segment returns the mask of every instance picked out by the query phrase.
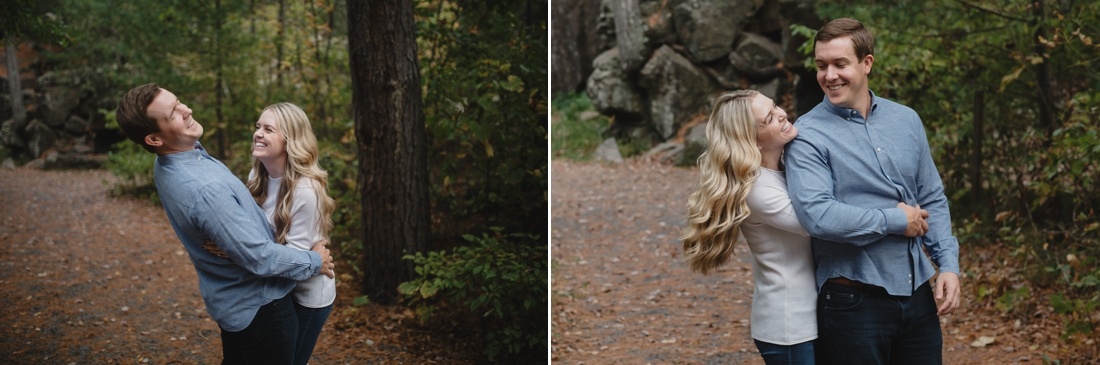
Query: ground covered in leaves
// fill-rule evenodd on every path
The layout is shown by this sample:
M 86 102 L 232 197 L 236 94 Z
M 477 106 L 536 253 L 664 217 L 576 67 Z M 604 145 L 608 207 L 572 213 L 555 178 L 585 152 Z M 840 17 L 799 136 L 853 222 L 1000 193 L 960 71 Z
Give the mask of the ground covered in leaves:
M 219 327 L 208 317 L 198 290 L 195 271 L 160 208 L 146 201 L 108 196 L 108 184 L 114 179 L 106 171 L 44 171 L 28 167 L 0 170 L 0 307 L 0 364 L 218 364 L 222 360 Z M 475 364 L 482 360 L 477 340 L 458 325 L 441 324 L 421 325 L 411 312 L 400 306 L 354 305 L 356 284 L 347 263 L 338 263 L 338 299 L 315 350 L 311 364 Z
M 686 213 L 686 202 L 697 178 L 697 169 L 676 167 L 642 159 L 630 159 L 621 164 L 584 163 L 553 160 L 551 180 L 552 198 L 552 272 L 551 297 L 552 315 L 551 358 L 554 363 L 569 364 L 763 364 L 749 334 L 752 276 L 748 248 L 741 244 L 733 261 L 712 275 L 693 274 L 683 262 L 678 236 Z M 976 282 L 1019 280 L 999 242 L 962 242 L 963 304 L 956 312 L 941 318 L 944 337 L 943 353 L 946 364 L 1075 364 L 1100 362 L 1095 338 L 1063 338 L 1063 322 L 1043 300 L 1020 299 L 1012 312 L 998 307 L 992 298 L 976 299 Z M 1045 298 L 1048 293 L 1033 292 L 1034 298 Z

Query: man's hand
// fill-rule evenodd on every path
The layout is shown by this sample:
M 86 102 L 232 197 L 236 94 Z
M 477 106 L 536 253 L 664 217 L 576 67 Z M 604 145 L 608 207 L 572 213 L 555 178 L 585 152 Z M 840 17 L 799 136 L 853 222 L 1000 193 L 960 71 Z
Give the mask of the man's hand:
M 940 304 L 938 310 L 939 315 L 944 315 L 949 314 L 959 307 L 960 303 L 960 279 L 956 273 L 946 272 L 941 272 L 935 280 L 935 298 Z
M 929 215 L 928 211 L 920 209 L 919 205 L 915 207 L 907 205 L 900 201 L 896 207 L 902 209 L 906 216 L 908 224 L 903 236 L 910 237 L 919 237 L 924 235 L 928 229 L 927 219 Z
M 319 254 L 323 261 L 320 273 L 330 278 L 334 278 L 334 269 L 335 265 L 329 251 L 326 246 L 328 242 L 328 239 L 323 239 L 315 243 L 315 245 L 311 247 L 311 250 Z

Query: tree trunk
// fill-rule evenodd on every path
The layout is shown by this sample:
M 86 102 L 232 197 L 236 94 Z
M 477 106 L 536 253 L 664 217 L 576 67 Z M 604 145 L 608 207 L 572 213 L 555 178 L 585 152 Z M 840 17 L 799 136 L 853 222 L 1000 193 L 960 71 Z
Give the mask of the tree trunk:
M 363 224 L 363 250 L 359 265 L 363 275 L 362 290 L 374 303 L 391 304 L 395 301 L 399 284 L 412 278 L 414 273 L 412 266 L 402 255 L 427 251 L 430 228 L 426 134 L 422 109 L 419 66 L 417 56 L 412 3 L 401 0 L 347 0 L 349 51 L 353 89 L 352 102 L 358 148 Z
M 285 0 L 279 0 L 278 4 L 277 19 L 278 25 L 275 39 L 276 57 L 276 61 L 274 65 L 273 75 L 275 75 L 276 82 L 273 85 L 280 90 L 284 90 L 285 84 L 283 76 L 283 69 L 282 64 L 284 55 L 285 29 L 287 28 L 286 11 L 286 5 Z
M 1052 142 L 1053 134 L 1055 128 L 1053 98 L 1049 65 L 1049 58 L 1044 57 L 1043 62 L 1036 64 L 1036 75 L 1039 109 L 1039 117 L 1041 126 L 1045 129 L 1045 146 L 1049 147 Z M 1040 39 L 1045 38 L 1044 24 L 1043 20 L 1044 16 L 1043 2 L 1035 2 L 1033 9 L 1035 31 L 1033 39 L 1035 55 L 1041 57 L 1048 52 L 1047 48 Z
M 215 106 L 216 120 L 213 124 L 220 127 L 217 134 L 218 150 L 222 158 L 226 159 L 231 157 L 231 153 L 229 137 L 231 128 L 223 113 L 224 97 L 224 83 L 223 66 L 225 47 L 222 43 L 224 39 L 223 34 L 224 12 L 221 7 L 221 0 L 214 0 L 214 47 L 215 59 L 214 64 L 215 70 Z
M 9 36 L 6 40 L 5 48 L 6 58 L 6 64 L 8 75 L 8 83 L 13 119 L 17 130 L 21 131 L 26 121 L 26 110 L 22 98 L 21 73 L 19 62 L 17 57 L 19 42 L 16 42 L 15 37 Z
M 971 190 L 971 197 L 970 201 L 977 203 L 984 202 L 983 196 L 982 177 L 983 165 L 982 147 L 984 136 L 983 130 L 984 126 L 984 91 L 978 90 L 975 95 L 973 112 L 974 118 L 971 133 L 971 144 L 969 170 Z
M 641 69 L 646 61 L 644 51 L 645 47 L 643 29 L 640 23 L 642 18 L 638 0 L 611 0 L 617 46 L 619 51 L 620 65 L 626 74 L 630 75 Z

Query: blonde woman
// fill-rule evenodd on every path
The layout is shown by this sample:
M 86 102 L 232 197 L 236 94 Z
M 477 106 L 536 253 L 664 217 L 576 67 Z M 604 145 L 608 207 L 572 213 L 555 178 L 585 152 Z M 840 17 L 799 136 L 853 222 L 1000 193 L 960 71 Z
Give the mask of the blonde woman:
M 727 262 L 733 253 L 739 234 L 744 236 L 752 255 L 754 286 L 750 332 L 766 364 L 814 364 L 814 341 L 817 337 L 816 290 L 809 236 L 797 219 L 788 196 L 784 173 L 780 163 L 785 145 L 796 137 L 798 130 L 787 118 L 787 114 L 768 97 L 753 90 L 740 90 L 721 95 L 714 104 L 707 127 L 707 148 L 698 160 L 700 178 L 697 189 L 689 198 L 690 215 L 682 239 L 687 261 L 692 270 L 706 274 Z
M 276 240 L 300 250 L 308 250 L 313 243 L 328 235 L 333 226 L 331 215 L 335 207 L 334 201 L 327 193 L 327 172 L 318 166 L 319 148 L 308 118 L 302 109 L 290 103 L 278 103 L 265 108 L 256 123 L 256 130 L 253 135 L 253 164 L 246 185 L 257 203 L 261 206 L 275 232 Z M 299 324 L 294 364 L 307 364 L 323 326 L 332 310 L 336 292 L 333 278 L 318 275 L 299 282 L 292 293 Z

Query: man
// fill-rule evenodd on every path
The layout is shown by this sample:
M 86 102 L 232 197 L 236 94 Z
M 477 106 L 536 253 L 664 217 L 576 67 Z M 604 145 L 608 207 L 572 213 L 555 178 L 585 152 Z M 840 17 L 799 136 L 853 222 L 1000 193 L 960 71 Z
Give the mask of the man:
M 827 364 L 942 364 L 942 334 L 938 316 L 950 313 L 959 306 L 959 244 L 951 232 L 948 204 L 919 116 L 908 107 L 877 96 L 868 89 L 868 79 L 874 60 L 872 34 L 855 19 L 837 19 L 824 25 L 815 36 L 814 58 L 817 68 L 817 80 L 827 98 L 798 120 L 799 136 L 788 145 L 785 158 L 789 188 L 796 214 L 811 236 L 818 289 L 818 326 L 817 361 Z M 933 263 L 940 269 L 933 285 L 928 282 L 936 273 Z
M 208 312 L 222 329 L 223 364 L 290 364 L 294 356 L 297 326 L 293 300 L 287 297 L 297 282 L 321 273 L 333 277 L 332 259 L 323 241 L 313 246 L 312 251 L 301 251 L 276 243 L 265 216 L 241 181 L 219 161 L 208 155 L 199 143 L 204 128 L 192 117 L 192 111 L 172 93 L 152 83 L 133 88 L 125 95 L 116 112 L 118 123 L 127 137 L 157 155 L 154 170 L 156 186 L 168 219 L 187 252 L 198 274 L 200 289 Z M 216 242 L 228 260 L 202 249 L 205 240 Z

